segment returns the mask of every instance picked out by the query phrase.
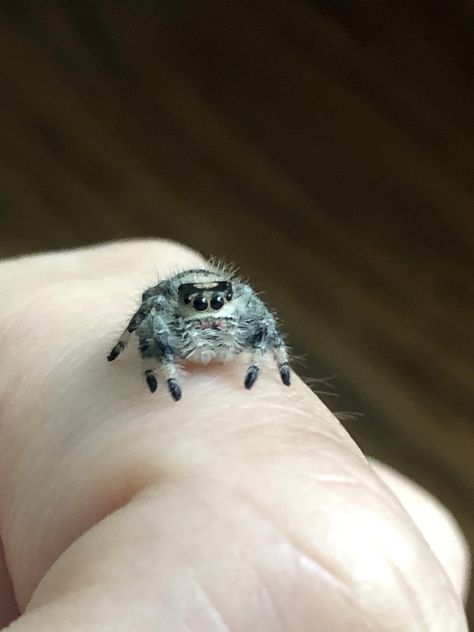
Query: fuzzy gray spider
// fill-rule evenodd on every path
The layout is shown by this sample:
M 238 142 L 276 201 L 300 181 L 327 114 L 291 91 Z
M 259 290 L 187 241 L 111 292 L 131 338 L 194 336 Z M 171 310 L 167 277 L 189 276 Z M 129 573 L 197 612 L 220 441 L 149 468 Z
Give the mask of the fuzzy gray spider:
M 259 365 L 266 351 L 271 349 L 284 385 L 290 386 L 290 371 L 288 351 L 277 324 L 276 318 L 250 286 L 234 275 L 231 269 L 210 263 L 208 269 L 194 269 L 184 271 L 148 289 L 143 293 L 141 305 L 107 357 L 109 361 L 114 361 L 126 347 L 131 334 L 135 332 L 139 340 L 139 352 L 144 364 L 144 373 L 149 390 L 154 393 L 158 385 L 154 370 L 161 366 L 172 398 L 177 401 L 182 397 L 182 391 L 178 381 L 176 362 L 182 360 L 205 364 L 213 360 L 225 362 L 246 349 L 250 354 L 250 361 L 244 381 L 245 388 L 251 389 L 259 375 Z

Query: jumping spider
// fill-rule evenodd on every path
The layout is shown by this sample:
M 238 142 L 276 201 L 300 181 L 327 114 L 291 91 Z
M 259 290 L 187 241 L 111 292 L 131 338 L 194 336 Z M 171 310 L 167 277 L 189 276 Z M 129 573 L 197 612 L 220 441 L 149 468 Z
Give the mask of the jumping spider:
M 131 334 L 135 332 L 139 340 L 139 352 L 144 364 L 144 374 L 149 389 L 153 394 L 158 385 L 155 371 L 160 365 L 172 397 L 176 402 L 182 397 L 182 391 L 178 381 L 176 362 L 182 360 L 205 364 L 213 360 L 225 362 L 245 350 L 250 352 L 250 360 L 244 381 L 246 389 L 252 388 L 258 376 L 260 363 L 266 351 L 270 349 L 277 365 L 283 384 L 290 386 L 290 372 L 288 351 L 278 327 L 275 317 L 250 286 L 234 275 L 232 270 L 211 263 L 209 269 L 195 269 L 183 271 L 143 292 L 141 305 L 107 357 L 109 361 L 114 361 L 126 347 Z

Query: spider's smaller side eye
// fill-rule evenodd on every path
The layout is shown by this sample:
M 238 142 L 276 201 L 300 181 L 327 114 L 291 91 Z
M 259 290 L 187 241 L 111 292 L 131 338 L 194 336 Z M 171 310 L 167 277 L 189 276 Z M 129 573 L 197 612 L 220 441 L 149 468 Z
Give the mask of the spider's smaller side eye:
M 206 299 L 203 295 L 199 295 L 194 299 L 193 304 L 194 309 L 198 311 L 203 311 L 207 309 L 208 305 L 207 297 Z
M 225 297 L 227 301 L 231 301 L 233 297 L 233 293 L 232 291 L 228 291 Z

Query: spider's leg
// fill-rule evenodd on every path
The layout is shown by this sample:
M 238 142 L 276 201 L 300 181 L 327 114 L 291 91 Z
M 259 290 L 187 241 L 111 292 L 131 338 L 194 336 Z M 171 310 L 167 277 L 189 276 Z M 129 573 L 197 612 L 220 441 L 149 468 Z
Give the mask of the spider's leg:
M 246 342 L 245 347 L 251 351 L 251 362 L 247 370 L 244 382 L 245 388 L 251 389 L 258 377 L 260 369 L 259 364 L 267 350 L 271 349 L 274 359 L 277 364 L 282 382 L 286 385 L 290 386 L 290 375 L 289 354 L 282 335 L 279 330 L 277 319 L 273 313 L 253 292 L 249 286 L 246 293 L 251 295 L 246 304 L 246 312 L 244 316 L 241 329 L 245 330 L 250 324 L 255 323 Z
M 182 396 L 182 390 L 179 383 L 178 378 L 176 366 L 174 362 L 169 360 L 164 360 L 162 365 L 164 375 L 167 381 L 169 391 L 172 397 L 175 401 L 179 401 Z
M 140 353 L 145 362 L 145 375 L 149 388 L 154 393 L 156 380 L 153 369 L 160 365 L 162 374 L 166 380 L 170 394 L 175 401 L 181 400 L 182 392 L 179 384 L 177 371 L 175 363 L 175 355 L 173 350 L 169 343 L 170 334 L 169 329 L 166 323 L 158 314 L 154 313 L 147 320 L 140 329 L 140 343 L 139 347 Z
M 153 393 L 157 390 L 158 384 L 155 374 L 155 369 L 158 363 L 155 357 L 153 357 L 153 340 L 145 336 L 139 336 L 139 352 L 143 362 L 145 379 L 151 393 Z
M 276 334 L 272 347 L 273 355 L 278 367 L 281 379 L 281 380 L 286 386 L 290 386 L 291 382 L 290 375 L 290 369 L 288 349 L 280 333 Z
M 244 381 L 244 385 L 246 389 L 250 390 L 253 386 L 257 379 L 260 371 L 260 367 L 256 358 L 256 354 L 252 354 L 251 362 L 247 370 L 246 375 Z
M 153 370 L 154 369 L 145 369 L 145 378 L 149 389 L 151 393 L 153 393 L 157 390 L 158 384 L 155 374 Z
M 110 352 L 107 356 L 107 361 L 112 361 L 116 359 L 125 348 L 128 342 L 130 335 L 126 329 L 119 339 Z
M 152 303 L 146 303 L 144 302 L 133 316 L 125 330 L 123 332 L 119 339 L 110 352 L 107 357 L 108 362 L 116 359 L 125 348 L 127 346 L 130 336 L 148 316 L 152 307 Z
M 175 401 L 179 401 L 182 396 L 182 390 L 179 383 L 176 365 L 175 362 L 174 354 L 170 346 L 166 343 L 159 339 L 155 339 L 156 357 L 161 365 L 161 372 L 166 380 L 167 381 L 168 389 L 172 397 Z
M 248 367 L 244 381 L 244 388 L 251 389 L 257 380 L 260 370 L 260 364 L 267 347 L 267 332 L 266 328 L 260 328 L 249 341 L 249 346 L 251 350 L 250 363 Z

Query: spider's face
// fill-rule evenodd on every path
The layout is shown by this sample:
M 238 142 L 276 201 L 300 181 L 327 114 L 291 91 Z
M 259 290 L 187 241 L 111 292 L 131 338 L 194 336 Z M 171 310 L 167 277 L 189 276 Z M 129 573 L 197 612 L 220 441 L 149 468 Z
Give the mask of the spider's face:
M 178 293 L 180 306 L 180 310 L 187 318 L 219 318 L 231 316 L 234 310 L 233 305 L 234 292 L 231 281 L 215 279 L 205 277 L 201 279 L 197 279 L 181 284 L 178 289 Z

